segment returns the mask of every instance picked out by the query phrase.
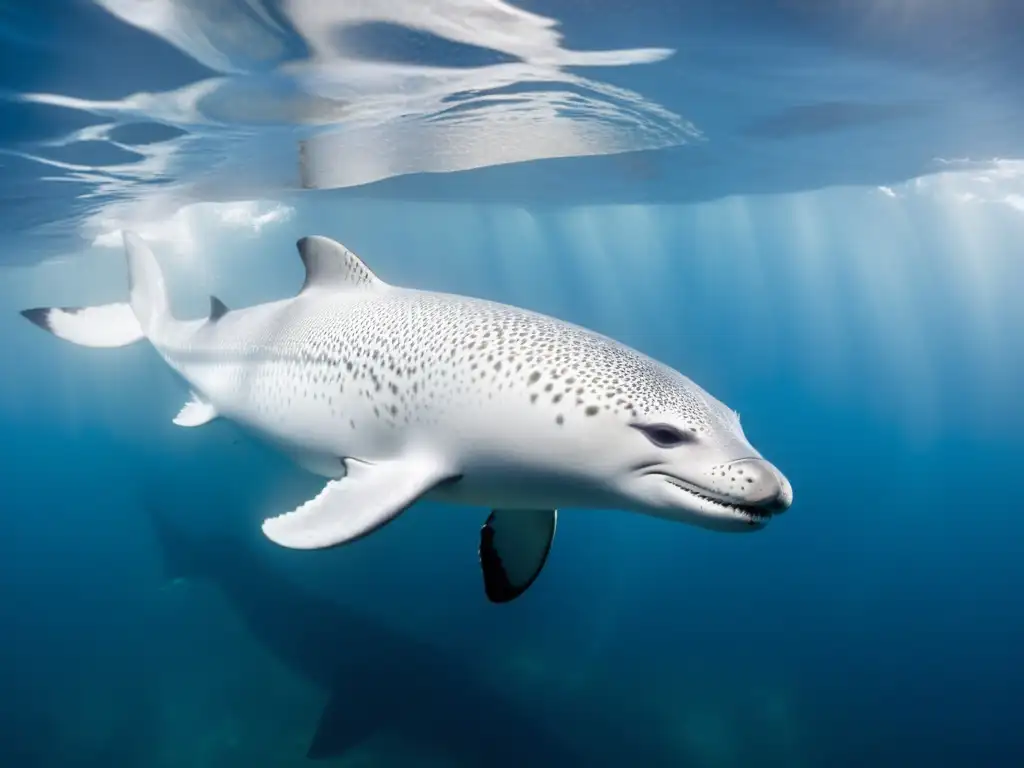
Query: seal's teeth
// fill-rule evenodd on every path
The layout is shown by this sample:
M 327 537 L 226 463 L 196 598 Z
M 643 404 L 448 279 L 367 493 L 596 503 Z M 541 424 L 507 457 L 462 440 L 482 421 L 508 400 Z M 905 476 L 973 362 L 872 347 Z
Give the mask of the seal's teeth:
M 762 522 L 769 519 L 772 514 L 768 511 L 757 507 L 731 503 L 715 498 L 696 490 L 688 485 L 684 485 L 673 478 L 669 478 L 669 482 L 697 498 L 716 507 L 744 517 L 749 521 Z

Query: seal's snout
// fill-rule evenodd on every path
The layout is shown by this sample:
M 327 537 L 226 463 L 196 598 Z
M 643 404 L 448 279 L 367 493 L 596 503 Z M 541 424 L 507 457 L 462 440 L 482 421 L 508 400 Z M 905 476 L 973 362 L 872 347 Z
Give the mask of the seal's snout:
M 793 493 L 791 485 L 781 472 L 769 462 L 761 458 L 750 457 L 731 462 L 716 468 L 712 473 L 715 477 L 716 484 L 723 492 L 742 500 L 744 504 L 755 506 L 776 513 L 785 511 L 792 505 Z
M 793 490 L 789 481 L 778 469 L 773 467 L 777 476 L 780 487 L 779 493 L 774 501 L 775 506 L 772 511 L 776 513 L 785 511 L 792 505 L 793 499 Z

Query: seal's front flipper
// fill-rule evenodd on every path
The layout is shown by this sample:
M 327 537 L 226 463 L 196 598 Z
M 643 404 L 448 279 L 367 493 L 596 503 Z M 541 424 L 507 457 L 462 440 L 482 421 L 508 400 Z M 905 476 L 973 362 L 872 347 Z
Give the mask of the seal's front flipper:
M 194 391 L 190 399 L 173 420 L 174 425 L 185 427 L 195 427 L 204 425 L 217 418 L 218 414 L 213 406 Z
M 421 456 L 410 456 L 378 463 L 368 463 L 353 459 L 345 459 L 346 476 L 340 479 L 330 481 L 319 495 L 291 512 L 265 520 L 261 529 L 267 537 L 281 546 L 296 549 L 319 549 L 347 543 L 367 535 L 394 519 L 426 493 L 441 483 L 454 477 L 440 462 Z
M 509 602 L 524 593 L 535 580 L 544 566 L 551 548 L 557 522 L 557 510 L 494 510 L 481 530 L 479 554 L 485 589 L 488 598 L 495 603 Z

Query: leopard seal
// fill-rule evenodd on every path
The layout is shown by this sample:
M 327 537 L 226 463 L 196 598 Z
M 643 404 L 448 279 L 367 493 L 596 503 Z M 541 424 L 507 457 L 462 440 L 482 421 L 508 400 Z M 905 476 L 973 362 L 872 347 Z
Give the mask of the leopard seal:
M 231 311 L 214 297 L 208 317 L 181 321 L 172 314 L 159 261 L 139 236 L 125 232 L 130 301 L 101 307 L 28 309 L 22 315 L 61 338 L 84 346 L 118 347 L 146 338 L 192 391 L 173 423 L 196 428 L 220 417 L 231 420 L 289 453 L 299 465 L 328 479 L 320 493 L 297 508 L 264 520 L 262 531 L 284 548 L 314 549 L 338 546 L 375 532 L 422 498 L 492 509 L 481 531 L 479 553 L 485 591 L 490 600 L 504 603 L 521 595 L 536 579 L 549 556 L 560 508 L 613 508 L 657 516 L 719 531 L 756 531 L 793 503 L 791 483 L 746 439 L 737 414 L 678 371 L 608 337 L 546 315 L 482 299 L 395 286 L 380 279 L 350 249 L 327 237 L 309 236 L 297 241 L 306 277 L 295 297 Z

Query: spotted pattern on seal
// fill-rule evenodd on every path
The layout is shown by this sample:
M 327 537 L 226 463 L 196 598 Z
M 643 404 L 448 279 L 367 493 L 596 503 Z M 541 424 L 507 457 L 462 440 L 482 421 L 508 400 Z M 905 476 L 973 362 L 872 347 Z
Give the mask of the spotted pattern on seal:
M 674 415 L 677 426 L 699 433 L 709 431 L 718 419 L 698 387 L 676 371 L 609 338 L 563 321 L 514 307 L 473 298 L 391 288 L 347 297 L 336 306 L 322 300 L 306 308 L 300 300 L 285 310 L 290 316 L 278 324 L 283 333 L 269 332 L 247 349 L 236 351 L 265 368 L 248 383 L 263 415 L 277 401 L 288 407 L 296 398 L 322 400 L 330 416 L 341 416 L 337 400 L 356 395 L 370 407 L 363 412 L 390 425 L 442 421 L 449 410 L 500 397 L 520 397 L 535 405 L 550 405 L 552 420 L 559 426 L 574 418 L 642 419 L 653 413 Z M 348 428 L 357 428 L 354 419 L 347 419 Z

